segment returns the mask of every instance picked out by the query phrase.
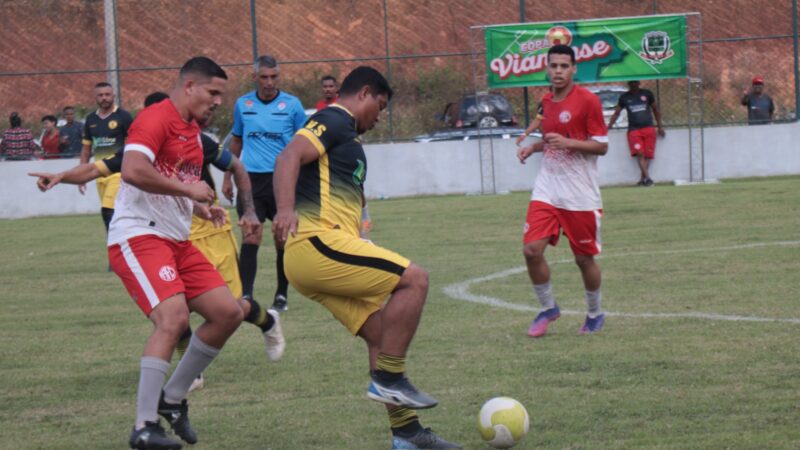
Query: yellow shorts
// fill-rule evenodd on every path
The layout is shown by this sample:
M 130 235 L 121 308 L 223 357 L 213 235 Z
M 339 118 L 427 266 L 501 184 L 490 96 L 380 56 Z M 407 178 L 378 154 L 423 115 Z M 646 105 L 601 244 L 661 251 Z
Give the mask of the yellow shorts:
M 402 256 L 340 230 L 331 230 L 307 236 L 299 235 L 289 241 L 284 254 L 284 266 L 287 277 L 293 287 L 303 295 L 322 304 L 346 327 L 355 335 L 370 315 L 381 309 L 385 300 L 394 290 L 410 261 Z
M 114 204 L 120 184 L 121 178 L 121 173 L 116 173 L 106 177 L 100 177 L 96 179 L 96 184 L 102 207 L 105 208 L 114 209 Z
M 217 269 L 222 276 L 234 297 L 238 299 L 242 296 L 242 285 L 239 273 L 237 251 L 237 243 L 233 231 L 229 229 L 218 233 L 212 234 L 197 238 L 190 236 L 190 240 L 200 252 L 202 252 Z

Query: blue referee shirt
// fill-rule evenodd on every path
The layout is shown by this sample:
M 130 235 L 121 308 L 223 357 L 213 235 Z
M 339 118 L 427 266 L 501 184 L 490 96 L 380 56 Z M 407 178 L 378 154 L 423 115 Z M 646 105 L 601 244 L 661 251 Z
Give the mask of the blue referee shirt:
M 289 142 L 297 131 L 303 127 L 307 119 L 301 102 L 295 97 L 282 91 L 271 101 L 265 102 L 258 98 L 257 93 L 253 91 L 244 95 L 238 99 L 234 107 L 232 135 L 242 138 L 243 144 L 241 159 L 247 171 L 255 173 L 269 173 L 274 172 L 276 158 Z

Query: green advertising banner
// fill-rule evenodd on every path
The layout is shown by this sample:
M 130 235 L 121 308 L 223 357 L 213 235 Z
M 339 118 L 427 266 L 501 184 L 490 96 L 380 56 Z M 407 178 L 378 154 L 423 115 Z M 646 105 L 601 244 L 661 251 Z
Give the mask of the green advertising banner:
M 575 78 L 576 82 L 586 83 L 641 79 L 683 78 L 687 75 L 686 17 L 677 15 L 566 22 L 523 24 L 487 27 L 484 31 L 488 81 L 489 88 L 501 88 L 544 85 L 549 84 L 546 73 L 547 52 L 550 47 L 557 44 L 570 45 L 575 51 L 578 70 Z

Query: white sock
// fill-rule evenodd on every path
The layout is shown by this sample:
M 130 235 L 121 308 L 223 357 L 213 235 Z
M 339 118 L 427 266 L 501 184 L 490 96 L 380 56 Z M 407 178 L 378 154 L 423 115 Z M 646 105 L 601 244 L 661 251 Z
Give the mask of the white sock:
M 552 290 L 552 286 L 550 281 L 538 285 L 534 284 L 534 289 L 535 293 L 539 300 L 543 310 L 547 310 L 555 307 L 555 298 Z
M 220 350 L 205 343 L 194 333 L 185 354 L 181 359 L 171 377 L 164 387 L 164 398 L 166 402 L 171 404 L 180 403 L 185 397 L 194 379 L 202 373 L 218 354 Z
M 153 422 L 157 421 L 157 409 L 162 387 L 169 367 L 169 362 L 156 357 L 143 356 L 140 361 L 140 374 L 139 385 L 137 395 L 137 416 L 135 424 L 137 429 L 144 427 L 145 422 Z
M 601 308 L 601 301 L 602 297 L 601 290 L 597 289 L 596 291 L 586 291 L 586 301 L 589 318 L 594 318 L 602 313 Z

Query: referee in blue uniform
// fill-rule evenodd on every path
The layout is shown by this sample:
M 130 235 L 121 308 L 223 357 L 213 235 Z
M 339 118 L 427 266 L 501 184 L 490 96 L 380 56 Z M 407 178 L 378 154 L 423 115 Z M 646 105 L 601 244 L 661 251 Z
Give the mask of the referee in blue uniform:
M 302 105 L 299 99 L 279 89 L 279 68 L 274 56 L 263 55 L 256 60 L 253 78 L 256 86 L 255 90 L 240 97 L 234 106 L 232 135 L 230 149 L 243 163 L 250 177 L 257 216 L 263 225 L 267 218 L 271 221 L 276 213 L 276 205 L 272 182 L 276 159 L 298 130 L 302 129 L 307 119 Z M 253 298 L 253 289 L 257 268 L 257 253 L 262 240 L 263 228 L 256 233 L 243 237 L 240 255 L 240 272 L 244 297 Z M 287 299 L 288 281 L 285 275 L 283 263 L 283 245 L 275 242 L 276 253 L 277 287 L 272 308 L 282 313 L 288 308 Z M 233 190 L 227 173 L 223 185 L 223 192 L 229 199 Z

